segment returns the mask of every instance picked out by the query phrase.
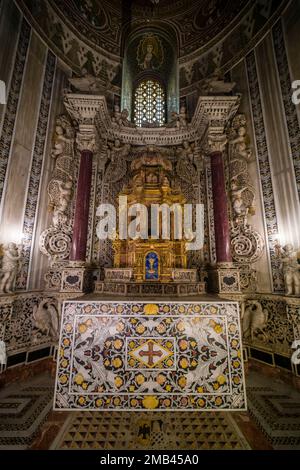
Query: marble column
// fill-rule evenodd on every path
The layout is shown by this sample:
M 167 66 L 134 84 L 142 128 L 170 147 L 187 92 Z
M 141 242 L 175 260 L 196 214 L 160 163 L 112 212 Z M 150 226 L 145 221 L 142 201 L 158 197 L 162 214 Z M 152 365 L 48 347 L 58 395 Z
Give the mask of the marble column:
M 90 292 L 93 288 L 93 270 L 86 262 L 86 255 L 88 232 L 92 176 L 93 158 L 95 143 L 95 134 L 93 125 L 79 125 L 79 132 L 76 139 L 77 147 L 81 154 L 77 188 L 71 252 L 70 251 L 69 265 L 62 271 L 62 281 L 61 292 Z
M 225 179 L 224 162 L 224 152 L 227 142 L 226 135 L 222 131 L 215 134 L 209 135 L 208 140 L 211 164 L 212 186 L 212 191 L 214 218 L 216 255 L 216 266 L 212 266 L 209 275 L 209 287 L 211 291 L 221 293 L 231 293 L 240 291 L 240 277 L 239 270 L 232 261 L 231 250 L 230 224 L 229 220 L 227 196 Z
M 224 170 L 223 149 L 226 144 L 226 138 L 222 137 L 219 141 L 211 140 L 210 145 L 211 151 L 210 155 L 211 163 L 212 187 L 213 204 L 214 214 L 215 235 L 216 253 L 217 263 L 231 263 L 232 261 L 230 246 L 230 231 L 228 215 L 228 209 Z
M 96 137 L 97 133 L 96 118 L 100 110 L 105 104 L 105 98 L 102 96 L 86 94 L 72 93 L 65 95 L 64 100 L 65 107 L 72 119 L 78 123 L 79 129 L 76 138 L 77 150 L 81 152 L 79 172 L 77 183 L 77 190 L 74 219 L 72 242 L 70 251 L 69 264 L 63 269 L 61 285 L 61 291 L 70 293 L 89 292 L 93 290 L 93 279 L 96 274 L 95 268 L 90 264 L 86 257 L 89 223 L 90 204 L 93 161 L 93 157 L 96 150 Z
M 70 261 L 80 261 L 85 262 L 86 258 L 86 254 L 88 231 L 88 225 L 90 202 L 92 175 L 92 170 L 93 152 L 87 148 L 82 150 L 81 151 L 81 156 L 79 173 L 77 189 L 77 193 L 75 211 L 72 242 L 70 257 Z

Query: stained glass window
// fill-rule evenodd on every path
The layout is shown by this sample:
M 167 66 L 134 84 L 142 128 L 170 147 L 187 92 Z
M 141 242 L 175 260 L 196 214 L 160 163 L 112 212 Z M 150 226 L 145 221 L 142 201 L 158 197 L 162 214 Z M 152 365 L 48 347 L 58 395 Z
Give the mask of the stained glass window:
M 165 92 L 159 81 L 152 79 L 141 80 L 136 89 L 134 97 L 134 122 L 138 127 L 157 126 L 161 126 L 165 124 Z

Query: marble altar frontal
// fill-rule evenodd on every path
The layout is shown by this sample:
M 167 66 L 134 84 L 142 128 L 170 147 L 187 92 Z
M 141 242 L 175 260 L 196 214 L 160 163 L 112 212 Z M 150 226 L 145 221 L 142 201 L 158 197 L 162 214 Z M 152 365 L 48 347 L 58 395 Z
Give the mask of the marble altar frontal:
M 100 301 L 68 301 L 64 303 L 59 349 L 54 408 L 58 410 L 184 410 L 205 410 L 209 411 L 240 410 L 246 409 L 246 401 L 238 304 L 234 302 L 219 301 L 215 302 L 172 302 Z

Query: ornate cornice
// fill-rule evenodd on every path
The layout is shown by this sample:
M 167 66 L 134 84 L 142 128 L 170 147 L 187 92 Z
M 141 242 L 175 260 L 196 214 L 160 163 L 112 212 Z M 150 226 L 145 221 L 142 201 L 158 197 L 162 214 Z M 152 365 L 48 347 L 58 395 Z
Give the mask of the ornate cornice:
M 205 150 L 208 153 L 223 152 L 227 143 L 227 138 L 225 131 L 228 122 L 234 117 L 238 110 L 240 103 L 240 96 L 203 96 L 205 97 L 200 97 L 198 102 L 199 112 L 205 117 L 207 124 L 207 146 Z
M 181 145 L 183 141 L 195 142 L 201 142 L 205 135 L 207 124 L 206 118 L 203 114 L 201 109 L 198 105 L 192 120 L 188 127 L 183 129 L 162 127 L 158 128 L 143 128 L 121 127 L 112 122 L 111 117 L 107 108 L 105 97 L 100 100 L 99 111 L 95 117 L 95 122 L 99 135 L 103 139 L 112 140 L 119 139 L 123 142 L 133 145 L 157 145 L 164 146 Z
M 199 98 L 195 113 L 190 124 L 186 128 L 178 129 L 177 127 L 171 128 L 167 127 L 153 128 L 139 128 L 120 126 L 113 122 L 107 107 L 106 98 L 100 95 L 70 94 L 66 94 L 64 100 L 65 106 L 72 119 L 78 122 L 79 126 L 79 142 L 95 141 L 91 136 L 96 132 L 101 140 L 114 140 L 118 139 L 124 143 L 134 145 L 155 145 L 164 146 L 181 145 L 183 141 L 195 142 L 199 145 L 203 142 L 208 132 L 210 145 L 217 145 L 224 146 L 224 131 L 228 122 L 237 112 L 240 101 L 240 96 L 207 96 Z
M 69 114 L 73 120 L 77 121 L 79 125 L 94 125 L 96 115 L 100 109 L 104 96 L 89 95 L 81 94 L 66 94 L 64 98 L 64 104 Z
M 223 134 L 226 126 L 229 121 L 233 118 L 238 110 L 240 103 L 240 96 L 200 96 L 199 99 L 197 109 L 199 108 L 199 113 L 205 116 L 208 122 L 210 132 L 216 134 Z

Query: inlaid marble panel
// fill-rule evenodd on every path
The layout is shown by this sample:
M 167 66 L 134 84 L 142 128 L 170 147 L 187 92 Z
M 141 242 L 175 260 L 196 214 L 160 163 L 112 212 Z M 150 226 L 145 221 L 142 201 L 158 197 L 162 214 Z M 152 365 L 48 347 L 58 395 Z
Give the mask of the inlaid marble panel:
M 234 302 L 161 302 L 155 303 L 137 302 L 83 301 L 67 301 L 64 305 L 60 340 L 55 399 L 55 409 L 112 410 L 193 410 L 197 409 L 210 410 L 238 410 L 245 409 L 246 403 L 245 395 L 238 304 Z

